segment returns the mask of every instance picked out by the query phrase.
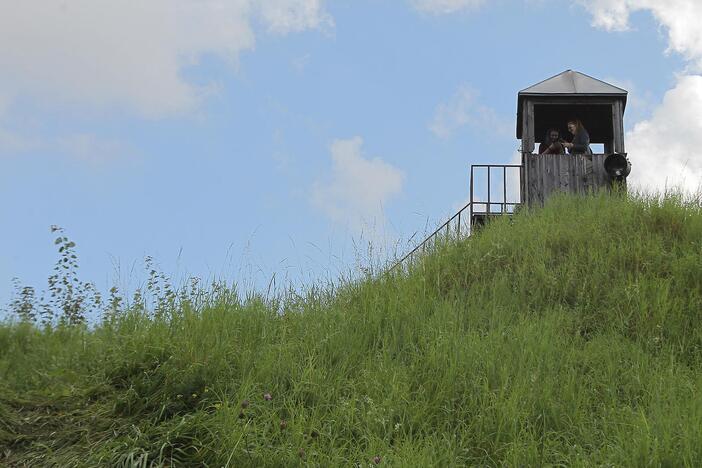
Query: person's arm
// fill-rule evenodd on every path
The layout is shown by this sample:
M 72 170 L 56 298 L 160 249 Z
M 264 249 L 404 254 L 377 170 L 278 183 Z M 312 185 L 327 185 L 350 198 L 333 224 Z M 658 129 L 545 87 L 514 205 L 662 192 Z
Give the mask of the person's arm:
M 589 145 L 590 141 L 588 132 L 581 128 L 574 137 L 572 144 L 570 147 L 572 153 L 576 153 L 581 154 L 588 153 Z

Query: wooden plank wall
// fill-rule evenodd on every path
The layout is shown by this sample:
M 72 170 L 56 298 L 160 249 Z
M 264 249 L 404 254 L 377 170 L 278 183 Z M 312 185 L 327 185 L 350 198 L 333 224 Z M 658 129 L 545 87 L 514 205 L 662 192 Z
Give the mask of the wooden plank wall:
M 611 179 L 604 169 L 604 161 L 607 154 L 581 155 L 544 155 L 524 153 L 523 162 L 525 166 L 522 191 L 525 195 L 523 199 L 529 206 L 543 206 L 545 200 L 555 192 L 565 192 L 575 194 L 583 194 L 602 189 L 611 189 Z

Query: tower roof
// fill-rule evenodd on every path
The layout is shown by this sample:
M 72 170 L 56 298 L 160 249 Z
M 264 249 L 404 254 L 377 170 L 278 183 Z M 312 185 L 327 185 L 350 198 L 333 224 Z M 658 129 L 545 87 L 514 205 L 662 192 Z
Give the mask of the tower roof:
M 540 96 L 557 95 L 576 95 L 599 96 L 622 96 L 626 97 L 627 91 L 579 72 L 571 70 L 567 70 L 563 72 L 529 87 L 519 92 L 519 96 L 526 95 L 536 95 Z
M 552 98 L 555 104 L 571 104 L 567 106 L 558 106 L 558 112 L 553 108 L 553 112 L 564 114 L 561 118 L 566 118 L 565 114 L 574 116 L 579 115 L 596 126 L 602 120 L 601 116 L 592 114 L 596 109 L 588 103 L 592 101 L 620 101 L 622 105 L 621 110 L 625 110 L 628 91 L 579 72 L 571 70 L 567 70 L 561 73 L 522 90 L 518 94 L 518 104 L 516 128 L 518 139 L 522 138 L 522 122 L 524 103 L 528 98 L 540 98 L 547 105 Z

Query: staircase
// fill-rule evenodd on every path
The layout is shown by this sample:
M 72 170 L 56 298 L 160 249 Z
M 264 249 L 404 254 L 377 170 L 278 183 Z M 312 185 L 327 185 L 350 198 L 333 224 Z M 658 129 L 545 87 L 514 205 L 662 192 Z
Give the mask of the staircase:
M 432 248 L 440 240 L 457 240 L 471 235 L 472 231 L 487 223 L 490 219 L 500 216 L 511 216 L 515 210 L 522 202 L 520 189 L 523 178 L 523 166 L 510 164 L 502 165 L 492 164 L 471 165 L 470 176 L 470 201 L 426 238 L 392 266 L 390 272 L 402 266 L 407 267 L 427 250 Z M 516 175 L 516 181 L 511 179 Z

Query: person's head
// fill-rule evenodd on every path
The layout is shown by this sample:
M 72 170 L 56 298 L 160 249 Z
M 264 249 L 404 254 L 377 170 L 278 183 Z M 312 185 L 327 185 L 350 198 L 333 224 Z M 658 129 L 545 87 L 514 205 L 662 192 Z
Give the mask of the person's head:
M 554 128 L 552 128 L 547 131 L 547 137 L 546 141 L 550 143 L 554 143 L 558 141 L 560 138 L 560 131 Z
M 568 131 L 572 134 L 575 135 L 583 126 L 581 121 L 577 119 L 573 119 L 567 122 Z

